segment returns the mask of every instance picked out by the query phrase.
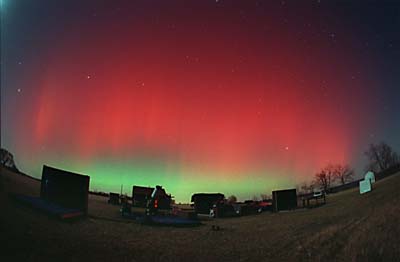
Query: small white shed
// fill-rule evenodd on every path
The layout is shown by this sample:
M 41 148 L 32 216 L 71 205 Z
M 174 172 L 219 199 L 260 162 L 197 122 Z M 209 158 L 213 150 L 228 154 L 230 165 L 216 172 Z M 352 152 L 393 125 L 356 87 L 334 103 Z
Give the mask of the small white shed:
M 371 184 L 375 183 L 375 176 L 373 172 L 372 171 L 368 171 L 365 175 L 365 180 L 370 180 Z
M 360 194 L 363 194 L 371 191 L 372 187 L 371 189 L 371 181 L 368 179 L 363 180 L 359 181 L 359 188 Z

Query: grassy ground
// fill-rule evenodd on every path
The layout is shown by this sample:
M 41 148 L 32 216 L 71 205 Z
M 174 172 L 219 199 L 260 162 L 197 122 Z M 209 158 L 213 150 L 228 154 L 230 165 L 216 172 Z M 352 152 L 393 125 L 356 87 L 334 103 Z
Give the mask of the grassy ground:
M 1 169 L 0 182 L 0 239 L 3 244 L 0 256 L 0 261 L 46 261 L 50 260 L 73 261 L 242 261 L 400 261 L 400 175 L 395 175 L 377 182 L 372 192 L 359 196 L 357 188 L 328 196 L 326 205 L 318 208 L 273 214 L 269 213 L 244 217 L 204 221 L 203 226 L 192 228 L 150 227 L 120 218 L 117 206 L 108 205 L 105 198 L 91 195 L 89 203 L 89 218 L 77 222 L 67 223 L 56 220 L 16 204 L 8 198 L 8 192 L 20 192 L 31 195 L 39 195 L 40 182 Z M 220 225 L 221 231 L 211 231 L 211 225 Z

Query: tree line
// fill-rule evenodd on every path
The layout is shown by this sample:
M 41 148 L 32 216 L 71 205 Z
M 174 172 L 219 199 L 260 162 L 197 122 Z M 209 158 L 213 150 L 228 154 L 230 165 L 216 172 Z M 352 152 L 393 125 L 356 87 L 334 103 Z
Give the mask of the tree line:
M 298 191 L 305 193 L 313 192 L 315 189 L 320 190 L 327 191 L 335 184 L 343 185 L 353 181 L 355 173 L 353 168 L 352 168 L 347 164 L 332 164 L 328 164 L 315 174 L 313 181 L 309 183 L 305 182 L 298 186 Z M 384 142 L 376 144 L 370 144 L 368 148 L 364 153 L 368 160 L 368 163 L 366 167 L 366 171 L 371 171 L 375 173 L 379 173 L 383 171 L 400 165 L 400 159 L 398 154 L 389 145 Z

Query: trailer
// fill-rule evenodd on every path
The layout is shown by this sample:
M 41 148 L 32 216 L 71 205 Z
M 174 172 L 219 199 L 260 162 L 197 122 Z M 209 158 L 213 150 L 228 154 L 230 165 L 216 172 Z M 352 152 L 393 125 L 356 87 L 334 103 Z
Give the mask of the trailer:
M 151 197 L 152 191 L 153 193 L 154 188 L 149 187 L 137 186 L 133 186 L 132 191 L 132 205 L 136 207 L 146 207 L 147 205 L 147 203 Z
M 195 193 L 197 194 L 193 194 L 191 198 L 191 202 L 193 202 L 193 205 L 196 213 L 201 214 L 205 214 L 209 215 L 210 214 L 210 210 L 213 208 L 214 204 L 220 201 L 224 200 L 225 196 L 221 193 Z

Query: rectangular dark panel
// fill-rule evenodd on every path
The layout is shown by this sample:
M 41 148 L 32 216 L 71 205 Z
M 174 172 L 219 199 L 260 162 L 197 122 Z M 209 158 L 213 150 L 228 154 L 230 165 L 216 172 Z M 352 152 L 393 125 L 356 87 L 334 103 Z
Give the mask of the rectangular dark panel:
M 288 189 L 286 190 L 280 190 L 274 191 L 272 192 L 273 198 L 273 208 L 276 213 L 276 211 L 287 210 L 291 210 L 297 208 L 297 194 L 296 189 Z
M 42 170 L 41 191 L 41 198 L 52 203 L 59 205 L 66 208 L 77 209 L 82 211 L 87 215 L 88 207 L 88 200 L 89 188 L 90 176 L 82 175 L 58 169 L 44 165 Z

